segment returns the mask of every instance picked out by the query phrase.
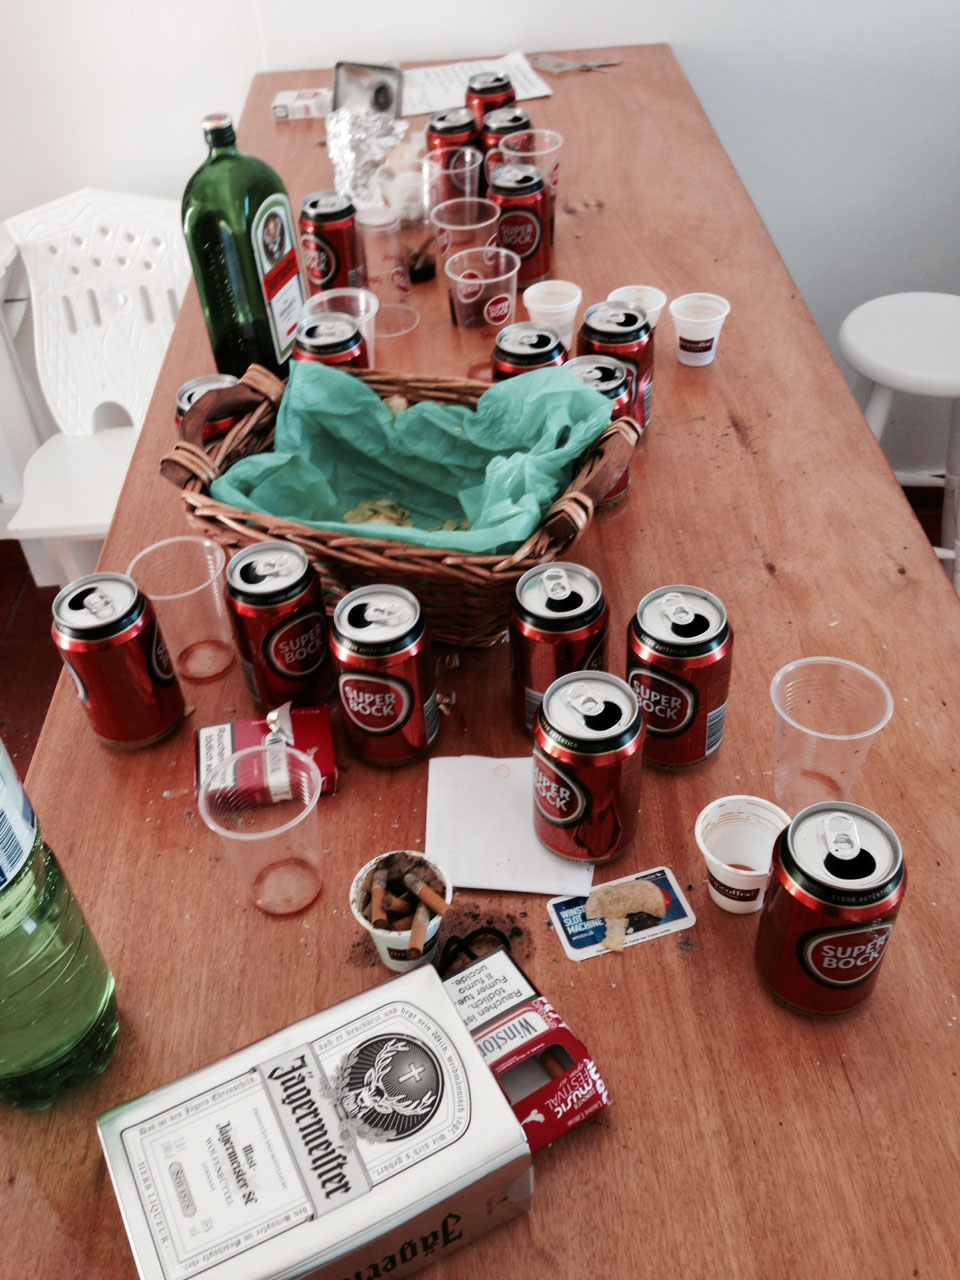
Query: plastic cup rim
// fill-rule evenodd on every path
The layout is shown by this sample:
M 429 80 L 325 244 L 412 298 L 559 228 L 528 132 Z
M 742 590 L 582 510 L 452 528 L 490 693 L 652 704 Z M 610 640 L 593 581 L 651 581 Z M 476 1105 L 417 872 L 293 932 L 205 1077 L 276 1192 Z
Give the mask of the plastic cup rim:
M 662 308 L 667 305 L 668 299 L 667 294 L 657 286 L 643 284 L 619 286 L 609 292 L 605 301 L 627 301 L 625 295 L 641 293 L 656 294 L 658 301 L 652 305 L 651 309 Z
M 669 302 L 669 310 L 675 321 L 691 320 L 695 323 L 705 324 L 714 323 L 722 323 L 730 313 L 731 305 L 727 299 L 717 294 L 705 292 L 695 292 L 681 295 Z M 690 305 L 696 301 L 701 304 L 716 304 L 717 312 L 715 316 L 697 317 L 692 317 L 684 313 L 684 304 Z
M 560 279 L 551 279 L 546 281 L 540 281 L 524 289 L 522 296 L 523 303 L 529 312 L 533 308 L 541 312 L 562 313 L 579 307 L 583 298 L 583 289 L 574 282 Z M 558 286 L 568 286 L 577 292 L 566 301 L 561 303 L 538 302 L 536 296 L 537 292 Z M 534 295 L 532 303 L 530 295 Z
M 176 535 L 151 544 L 140 551 L 129 564 L 126 573 L 149 598 L 153 602 L 161 602 L 185 599 L 206 590 L 220 579 L 226 562 L 224 548 L 211 539 L 206 537 L 189 535 Z M 174 544 L 186 544 L 214 548 L 216 565 L 205 579 L 197 585 L 181 591 L 169 593 L 151 592 L 137 581 L 134 571 L 136 564 L 151 553 Z
M 793 728 L 811 737 L 831 741 L 857 741 L 876 736 L 891 720 L 894 709 L 893 697 L 886 683 L 870 669 L 850 660 L 823 655 L 813 657 L 797 659 L 780 668 L 771 680 L 770 697 L 776 714 Z M 778 698 L 779 689 L 789 673 L 801 667 L 812 667 L 823 664 L 829 664 L 855 671 L 864 676 L 882 691 L 886 710 L 880 721 L 872 728 L 855 733 L 844 734 L 828 733 L 805 726 L 788 713 L 780 704 Z
M 533 128 L 506 135 L 500 142 L 500 149 L 510 155 L 549 155 L 561 149 L 565 140 L 563 135 L 555 130 L 544 128 Z M 538 138 L 544 139 L 544 145 L 531 147 L 522 151 L 514 149 L 511 144 L 518 142 L 523 138 Z M 553 140 L 547 142 L 548 137 Z
M 227 840 L 237 840 L 247 842 L 274 838 L 285 833 L 299 825 L 315 810 L 321 791 L 323 778 L 314 759 L 295 748 L 284 744 L 261 745 L 244 748 L 233 753 L 214 767 L 204 780 L 198 796 L 198 803 L 202 817 L 208 828 Z M 240 832 L 222 826 L 209 810 L 208 795 L 214 790 L 210 781 L 226 770 L 228 766 L 239 760 L 278 749 L 282 749 L 305 766 L 311 785 L 309 801 L 301 812 L 293 819 L 269 830 L 256 832 Z
M 447 230 L 453 232 L 482 230 L 494 224 L 499 219 L 499 208 L 494 202 L 482 197 L 456 197 L 438 204 L 429 213 L 430 220 L 438 229 Z M 440 211 L 459 204 L 480 204 L 489 206 L 489 216 L 482 221 L 467 223 L 450 223 L 436 216 Z
M 486 246 L 462 250 L 450 256 L 444 264 L 444 269 L 448 278 L 452 283 L 457 284 L 465 272 L 451 270 L 452 264 L 459 258 L 465 258 L 470 255 L 496 253 L 507 255 L 508 261 L 512 259 L 513 263 L 505 273 L 494 276 L 482 276 L 481 281 L 484 286 L 490 286 L 515 279 L 521 263 L 519 256 L 511 250 L 498 247 Z
M 695 823 L 694 832 L 698 847 L 708 863 L 713 863 L 732 872 L 735 876 L 752 877 L 765 880 L 770 874 L 770 866 L 763 872 L 752 869 L 746 871 L 730 866 L 709 849 L 705 843 L 703 830 L 713 810 L 721 804 L 738 804 L 761 809 L 772 817 L 783 820 L 783 827 L 789 826 L 792 818 L 776 803 L 765 798 L 746 794 L 735 794 L 716 798 L 705 806 L 698 815 Z

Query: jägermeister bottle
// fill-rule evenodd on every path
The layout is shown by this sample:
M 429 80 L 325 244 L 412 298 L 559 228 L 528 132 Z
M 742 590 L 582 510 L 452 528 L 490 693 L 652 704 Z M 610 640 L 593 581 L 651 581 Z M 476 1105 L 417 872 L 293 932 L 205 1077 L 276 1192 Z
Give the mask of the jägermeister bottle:
M 226 114 L 213 114 L 203 119 L 204 136 L 210 148 L 208 158 L 188 181 L 182 204 L 184 231 L 217 368 L 239 378 L 254 361 L 284 377 L 305 295 L 298 253 L 296 231 L 287 192 L 279 176 L 262 161 L 238 152 L 232 119 Z
M 31 1109 L 50 1107 L 64 1089 L 103 1072 L 110 1062 L 119 1029 L 114 980 L 53 853 L 44 840 L 36 818 L 7 753 L 0 742 L 0 1101 Z

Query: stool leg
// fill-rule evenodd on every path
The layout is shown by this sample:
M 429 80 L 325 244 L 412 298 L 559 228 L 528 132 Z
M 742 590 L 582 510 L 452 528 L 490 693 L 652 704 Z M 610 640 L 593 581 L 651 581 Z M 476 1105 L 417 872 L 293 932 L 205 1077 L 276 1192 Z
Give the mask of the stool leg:
M 864 411 L 864 416 L 879 441 L 882 437 L 892 405 L 894 394 L 893 389 L 879 384 L 874 384 L 868 398 Z
M 960 399 L 953 401 L 944 485 L 944 499 L 942 513 L 942 523 L 941 546 L 948 548 L 953 547 L 957 536 L 958 528 L 958 504 L 960 500 L 958 493 L 958 477 L 960 477 Z

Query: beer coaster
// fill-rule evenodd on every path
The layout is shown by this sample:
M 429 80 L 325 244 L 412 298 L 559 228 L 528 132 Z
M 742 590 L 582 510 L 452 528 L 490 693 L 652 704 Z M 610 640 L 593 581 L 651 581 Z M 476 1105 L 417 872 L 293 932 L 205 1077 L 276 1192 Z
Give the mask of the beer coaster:
M 589 896 L 555 897 L 547 903 L 548 912 L 567 956 L 577 962 L 629 948 L 637 944 L 688 928 L 697 921 L 670 868 L 659 867 L 598 886 L 593 893 L 601 895 L 593 907 L 606 905 L 610 915 L 588 918 Z M 662 907 L 657 899 L 649 900 L 649 891 L 638 882 L 647 882 L 662 898 Z M 654 907 L 652 911 L 630 909 L 641 904 Z M 621 892 L 613 892 L 618 885 L 624 887 Z

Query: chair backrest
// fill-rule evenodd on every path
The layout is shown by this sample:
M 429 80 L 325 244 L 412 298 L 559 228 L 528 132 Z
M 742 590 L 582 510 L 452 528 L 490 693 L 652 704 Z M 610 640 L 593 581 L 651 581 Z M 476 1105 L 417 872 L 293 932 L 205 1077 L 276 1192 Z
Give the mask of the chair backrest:
M 60 432 L 70 435 L 89 434 L 101 428 L 128 424 L 141 428 L 190 275 L 190 265 L 182 233 L 178 201 L 86 189 L 7 219 L 6 226 L 19 250 L 30 290 L 37 377 Z

